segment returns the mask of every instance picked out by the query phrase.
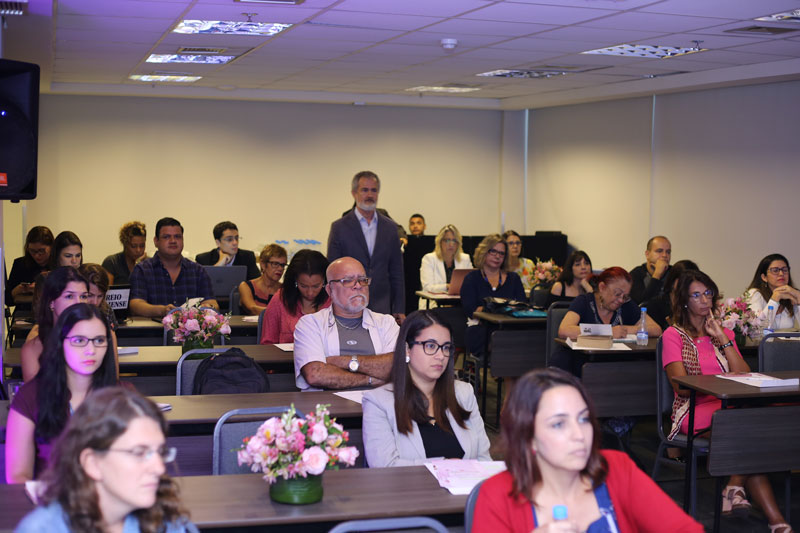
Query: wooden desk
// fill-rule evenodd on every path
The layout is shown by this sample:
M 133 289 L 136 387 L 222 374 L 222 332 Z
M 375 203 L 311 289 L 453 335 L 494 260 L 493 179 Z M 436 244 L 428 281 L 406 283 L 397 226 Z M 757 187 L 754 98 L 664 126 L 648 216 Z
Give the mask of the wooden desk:
M 440 486 L 424 466 L 376 469 L 361 469 L 345 468 L 326 472 L 323 477 L 324 498 L 317 504 L 296 506 L 274 503 L 268 497 L 269 486 L 257 475 L 198 476 L 178 478 L 183 503 L 188 507 L 193 522 L 200 528 L 242 527 L 262 530 L 269 525 L 275 527 L 304 524 L 298 529 L 304 531 L 327 531 L 333 524 L 347 520 L 422 515 L 438 517 L 462 518 L 467 496 L 454 496 Z M 34 506 L 27 498 L 21 485 L 1 485 L 0 490 L 0 533 L 11 532 L 16 525 Z
M 150 318 L 140 317 L 131 317 L 116 329 L 116 334 L 120 346 L 162 345 L 164 328 L 160 322 Z M 257 322 L 244 322 L 244 315 L 233 315 L 230 319 L 231 332 L 230 339 L 230 344 L 257 344 L 259 339 L 256 339 L 258 325 Z
M 717 377 L 716 375 L 689 375 L 673 378 L 674 382 L 678 383 L 681 388 L 690 390 L 690 401 L 687 439 L 688 443 L 687 456 L 691 456 L 695 436 L 694 415 L 697 392 L 714 396 L 720 399 L 722 403 L 721 409 L 724 410 L 731 406 L 761 406 L 785 400 L 796 401 L 800 396 L 800 385 L 785 387 L 756 387 Z M 783 440 L 792 433 L 800 434 L 800 411 L 795 407 L 790 407 L 791 416 L 787 417 L 780 431 L 780 439 Z M 754 427 L 754 420 L 745 413 L 736 412 L 736 439 L 758 432 Z M 731 441 L 724 431 L 719 437 L 715 434 L 714 425 L 718 419 L 718 414 L 727 415 L 719 420 L 727 418 L 728 413 L 715 413 L 712 420 L 711 445 L 709 452 L 710 471 L 715 460 L 711 455 L 718 449 L 725 447 L 721 440 Z M 689 501 L 690 483 L 696 474 L 687 463 L 684 493 L 684 509 L 688 509 Z M 717 487 L 714 530 L 719 531 L 719 515 L 721 500 L 721 483 L 723 478 L 717 477 Z M 800 371 L 774 371 L 767 374 L 779 378 L 800 378 Z M 757 439 L 759 453 L 779 453 L 786 450 L 766 448 L 762 446 L 761 439 Z M 791 455 L 795 460 L 793 464 L 800 469 L 800 454 L 795 453 L 797 449 L 793 442 Z M 742 465 L 742 473 L 748 473 L 746 465 Z
M 445 304 L 452 305 L 460 303 L 460 295 L 452 295 L 445 293 L 434 293 L 420 290 L 415 292 L 415 295 L 426 300 L 426 309 L 430 309 L 430 302 L 433 301 L 439 304 Z

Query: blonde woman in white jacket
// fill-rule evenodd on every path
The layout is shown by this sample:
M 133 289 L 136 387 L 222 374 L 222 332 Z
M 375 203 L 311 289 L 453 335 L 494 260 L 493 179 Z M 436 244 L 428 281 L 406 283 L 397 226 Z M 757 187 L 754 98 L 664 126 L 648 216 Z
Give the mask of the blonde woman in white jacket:
M 469 269 L 474 268 L 468 255 L 463 252 L 461 234 L 454 225 L 448 224 L 441 229 L 435 238 L 435 251 L 423 256 L 420 269 L 420 275 L 421 287 L 423 291 L 434 293 L 444 293 L 448 292 L 452 271 L 456 269 Z M 419 309 L 424 309 L 426 304 L 425 299 L 420 299 Z M 431 301 L 430 306 L 435 307 L 435 302 Z

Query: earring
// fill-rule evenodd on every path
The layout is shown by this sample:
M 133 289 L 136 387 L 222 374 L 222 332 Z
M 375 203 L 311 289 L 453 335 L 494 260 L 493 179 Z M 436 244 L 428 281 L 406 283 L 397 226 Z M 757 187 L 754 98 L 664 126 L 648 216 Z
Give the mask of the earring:
M 410 361 L 410 356 L 408 355 L 406 355 L 405 360 L 406 363 L 409 363 Z

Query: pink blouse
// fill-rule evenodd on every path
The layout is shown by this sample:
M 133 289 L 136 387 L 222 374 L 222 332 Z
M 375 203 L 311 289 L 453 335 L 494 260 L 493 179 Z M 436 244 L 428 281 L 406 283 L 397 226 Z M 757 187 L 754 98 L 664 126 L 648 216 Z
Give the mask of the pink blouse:
M 283 303 L 282 298 L 282 289 L 279 289 L 274 295 L 267 306 L 263 320 L 262 329 L 262 336 L 260 340 L 260 344 L 292 343 L 294 331 L 297 323 L 304 314 L 300 302 L 294 313 L 289 312 Z M 331 303 L 330 297 L 320 306 L 319 310 L 329 307 Z

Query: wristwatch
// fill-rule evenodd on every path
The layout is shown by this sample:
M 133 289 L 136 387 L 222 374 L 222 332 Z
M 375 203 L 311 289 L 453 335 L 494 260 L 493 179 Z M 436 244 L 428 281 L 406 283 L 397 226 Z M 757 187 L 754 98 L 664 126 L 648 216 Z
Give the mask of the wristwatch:
M 360 366 L 357 355 L 353 355 L 348 365 L 348 369 L 353 373 L 358 372 Z

